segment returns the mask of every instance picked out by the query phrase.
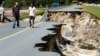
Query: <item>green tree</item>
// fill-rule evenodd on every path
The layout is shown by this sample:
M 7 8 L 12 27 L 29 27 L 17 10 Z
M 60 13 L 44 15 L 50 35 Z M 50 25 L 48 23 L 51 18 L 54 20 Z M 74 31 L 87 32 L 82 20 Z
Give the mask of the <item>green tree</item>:
M 66 4 L 66 0 L 59 0 L 59 1 L 61 5 Z
M 6 0 L 5 3 L 5 5 L 3 6 L 8 7 L 12 7 L 13 6 L 15 1 L 13 0 Z
M 72 4 L 72 1 L 74 0 L 66 0 L 66 4 L 68 5 Z
M 24 2 L 21 0 L 6 0 L 5 3 L 5 5 L 3 6 L 8 7 L 13 7 L 16 1 L 17 2 L 18 2 L 20 6 L 28 6 L 28 4 L 30 1 L 31 0 L 27 0 Z
M 32 3 L 36 6 L 40 6 L 40 5 L 44 6 L 49 5 L 53 3 L 58 3 L 62 4 L 60 5 L 65 4 L 66 1 L 69 3 L 71 3 L 71 0 L 26 0 L 24 2 L 21 0 L 5 0 L 5 6 L 8 7 L 12 7 L 16 1 L 19 2 L 20 5 L 26 7 L 24 6 L 29 6 L 30 4 L 31 3 Z M 35 2 L 32 2 L 33 1 Z

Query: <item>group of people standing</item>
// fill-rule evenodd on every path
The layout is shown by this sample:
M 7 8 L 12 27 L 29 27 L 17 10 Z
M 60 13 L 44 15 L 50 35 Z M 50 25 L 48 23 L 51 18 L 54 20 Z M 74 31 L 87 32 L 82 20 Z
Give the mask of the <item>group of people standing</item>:
M 12 11 L 14 18 L 13 28 L 15 28 L 15 26 L 20 27 L 20 11 L 21 7 L 20 7 L 18 2 L 17 1 L 12 9 Z M 34 27 L 34 22 L 35 18 L 36 8 L 32 5 L 34 4 L 30 4 L 28 11 L 29 17 L 29 25 L 30 27 Z M 17 23 L 17 24 L 16 25 L 16 23 Z

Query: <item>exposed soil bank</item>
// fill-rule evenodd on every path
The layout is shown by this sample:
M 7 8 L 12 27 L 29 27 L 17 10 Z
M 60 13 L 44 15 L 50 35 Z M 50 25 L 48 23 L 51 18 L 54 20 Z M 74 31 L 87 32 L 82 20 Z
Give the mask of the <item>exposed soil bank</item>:
M 47 21 L 50 21 L 59 22 L 67 25 L 62 26 L 61 32 L 62 36 L 69 38 L 65 35 L 68 34 L 65 32 L 73 32 L 74 34 L 73 38 L 72 38 L 74 41 L 74 46 L 72 45 L 68 45 L 66 46 L 67 50 L 63 51 L 63 55 L 64 54 L 67 56 L 97 56 L 100 50 L 100 20 L 96 20 L 96 17 L 91 15 L 92 14 L 90 14 L 86 12 L 81 12 L 83 13 L 77 12 L 73 12 L 75 13 L 70 12 L 72 13 L 58 12 L 54 12 L 56 13 L 49 13 L 48 16 Z

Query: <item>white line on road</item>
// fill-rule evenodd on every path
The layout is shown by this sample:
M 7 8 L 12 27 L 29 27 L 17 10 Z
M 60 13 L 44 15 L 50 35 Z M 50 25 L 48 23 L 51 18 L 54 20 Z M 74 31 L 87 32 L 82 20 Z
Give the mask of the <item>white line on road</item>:
M 29 29 L 29 28 L 30 27 L 26 28 L 25 29 L 13 34 L 8 36 L 1 39 L 0 40 L 1 41 L 9 38 L 19 34 Z
M 0 40 L 1 41 L 5 40 L 6 39 L 10 38 L 19 34 L 31 28 L 29 27 L 27 28 L 26 28 L 18 32 L 8 36 L 1 39 Z M 35 26 L 42 23 L 42 22 L 35 24 Z

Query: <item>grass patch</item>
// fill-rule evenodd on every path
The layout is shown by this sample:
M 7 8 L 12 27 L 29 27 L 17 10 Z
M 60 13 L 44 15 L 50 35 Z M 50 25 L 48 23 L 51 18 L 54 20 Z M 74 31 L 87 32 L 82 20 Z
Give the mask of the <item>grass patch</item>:
M 97 17 L 97 19 L 99 19 L 100 21 L 100 7 L 96 6 L 83 6 L 84 10 L 88 12 Z
M 28 13 L 24 13 L 26 12 L 22 13 L 20 16 L 21 21 L 22 20 L 26 18 L 28 18 Z
M 38 10 L 45 10 L 47 8 L 35 8 Z
M 39 15 L 43 15 L 43 13 L 44 13 L 46 8 L 35 8 L 37 9 L 36 16 Z M 28 18 L 28 13 L 24 12 L 23 12 L 20 17 L 21 19 L 22 20 L 26 18 Z
M 44 11 L 45 13 L 46 8 L 37 8 L 36 16 L 37 15 L 43 15 Z

